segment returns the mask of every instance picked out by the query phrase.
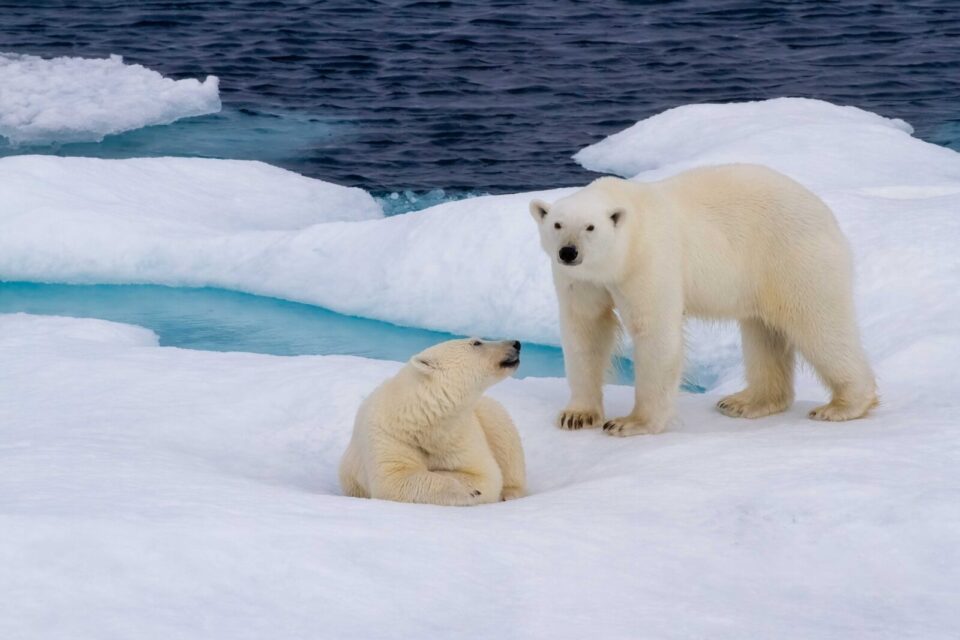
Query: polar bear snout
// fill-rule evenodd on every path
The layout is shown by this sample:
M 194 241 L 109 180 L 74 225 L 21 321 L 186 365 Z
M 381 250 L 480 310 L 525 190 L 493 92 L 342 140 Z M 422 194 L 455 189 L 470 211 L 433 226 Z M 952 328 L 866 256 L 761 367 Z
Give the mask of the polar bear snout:
M 500 367 L 507 369 L 511 369 L 515 368 L 519 365 L 520 361 L 519 355 L 521 350 L 522 344 L 518 341 L 506 341 L 503 343 L 507 348 L 504 358 L 500 362 Z
M 563 264 L 572 266 L 580 263 L 582 259 L 576 246 L 574 245 L 565 245 L 558 250 L 558 258 Z

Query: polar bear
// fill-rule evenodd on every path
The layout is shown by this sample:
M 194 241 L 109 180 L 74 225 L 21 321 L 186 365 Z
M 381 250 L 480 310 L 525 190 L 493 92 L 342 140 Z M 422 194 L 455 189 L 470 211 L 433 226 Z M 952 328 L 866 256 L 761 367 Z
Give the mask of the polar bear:
M 517 498 L 525 494 L 525 463 L 519 435 L 507 412 L 498 402 L 482 395 L 488 387 L 512 374 L 518 367 L 521 344 L 515 341 L 489 342 L 473 338 L 442 342 L 412 357 L 397 375 L 383 382 L 361 405 L 356 416 L 352 439 L 342 460 L 339 473 L 342 490 L 349 496 L 443 505 L 473 505 Z
M 818 197 L 788 177 L 760 165 L 734 164 L 694 169 L 658 182 L 638 183 L 607 176 L 551 205 L 536 199 L 529 209 L 539 228 L 541 245 L 551 259 L 554 282 L 559 300 L 562 342 L 571 399 L 556 421 L 564 429 L 598 426 L 603 420 L 602 383 L 621 322 L 633 341 L 636 373 L 635 406 L 630 415 L 603 422 L 603 431 L 620 436 L 662 432 L 670 418 L 683 367 L 683 316 L 738 320 L 741 328 L 747 388 L 719 401 L 717 408 L 727 416 L 755 418 L 783 411 L 793 403 L 794 351 L 800 351 L 832 393 L 832 401 L 809 412 L 811 419 L 839 421 L 863 417 L 877 402 L 875 379 L 860 342 L 853 301 L 851 253 L 831 211 Z

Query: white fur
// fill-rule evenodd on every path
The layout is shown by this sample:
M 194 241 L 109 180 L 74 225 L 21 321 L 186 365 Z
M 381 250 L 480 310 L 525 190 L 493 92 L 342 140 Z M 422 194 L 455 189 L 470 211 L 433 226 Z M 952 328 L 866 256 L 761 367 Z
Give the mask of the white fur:
M 604 431 L 616 435 L 661 432 L 670 418 L 681 375 L 683 355 L 682 324 L 684 315 L 740 321 L 748 387 L 718 402 L 718 409 L 729 416 L 758 417 L 785 410 L 792 402 L 795 349 L 807 359 L 833 393 L 831 402 L 810 412 L 812 419 L 844 420 L 862 417 L 877 401 L 874 377 L 860 343 L 853 302 L 850 250 L 829 208 L 815 195 L 788 177 L 762 166 L 742 164 L 695 169 L 659 182 L 639 183 L 604 177 L 551 206 L 535 200 L 529 209 L 539 226 L 542 247 L 551 258 L 559 302 L 564 354 L 572 398 L 557 420 L 562 428 L 596 427 L 603 422 L 602 381 L 615 341 L 618 318 L 633 339 L 636 376 L 636 404 L 630 415 L 605 422 Z M 577 246 L 578 264 L 566 265 L 557 256 L 563 246 Z
M 481 395 L 489 386 L 513 373 L 517 367 L 503 364 L 518 355 L 513 342 L 485 342 L 474 339 L 463 339 L 438 344 L 413 357 L 396 376 L 385 381 L 363 402 L 357 413 L 352 439 L 340 465 L 340 483 L 346 495 L 399 501 L 447 505 L 472 505 L 522 497 L 525 489 L 525 464 L 519 436 L 508 414 L 498 402 Z

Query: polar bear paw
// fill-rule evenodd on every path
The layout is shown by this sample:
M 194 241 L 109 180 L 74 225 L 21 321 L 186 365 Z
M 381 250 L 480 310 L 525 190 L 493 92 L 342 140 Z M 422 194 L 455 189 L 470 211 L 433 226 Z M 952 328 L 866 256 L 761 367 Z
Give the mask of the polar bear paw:
M 505 487 L 502 492 L 501 497 L 501 501 L 507 501 L 517 499 L 524 497 L 525 493 L 523 489 L 518 487 Z
M 471 488 L 466 488 L 466 491 L 456 491 L 447 496 L 446 500 L 439 502 L 442 504 L 447 504 L 453 506 L 473 506 L 481 503 L 483 499 L 482 491 Z
M 590 410 L 570 409 L 569 408 L 560 412 L 557 418 L 556 423 L 559 428 L 566 430 L 579 430 L 585 428 L 593 428 L 601 425 L 603 417 L 599 412 Z
M 623 437 L 635 435 L 651 435 L 660 433 L 664 431 L 666 427 L 666 421 L 641 419 L 633 416 L 625 416 L 607 421 L 603 426 L 604 433 L 614 436 Z
M 826 421 L 845 421 L 860 418 L 866 415 L 869 410 L 875 407 L 879 404 L 879 399 L 874 394 L 857 401 L 852 401 L 836 398 L 827 404 L 816 408 L 809 412 L 808 417 L 815 420 Z
M 763 397 L 759 398 L 748 390 L 745 390 L 723 398 L 717 402 L 717 409 L 726 416 L 753 419 L 767 416 L 785 411 L 791 404 L 791 398 L 777 398 Z

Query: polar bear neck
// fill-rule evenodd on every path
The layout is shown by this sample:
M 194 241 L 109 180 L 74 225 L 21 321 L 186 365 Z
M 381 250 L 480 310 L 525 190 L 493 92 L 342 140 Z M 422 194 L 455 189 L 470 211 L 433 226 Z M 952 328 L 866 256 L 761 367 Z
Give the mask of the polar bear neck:
M 458 422 L 457 418 L 473 408 L 484 391 L 471 388 L 464 390 L 462 386 L 448 381 L 442 378 L 427 378 L 415 371 L 405 370 L 400 377 L 405 390 L 398 398 L 398 405 L 394 408 L 403 421 L 412 424 L 427 424 L 432 426 Z

